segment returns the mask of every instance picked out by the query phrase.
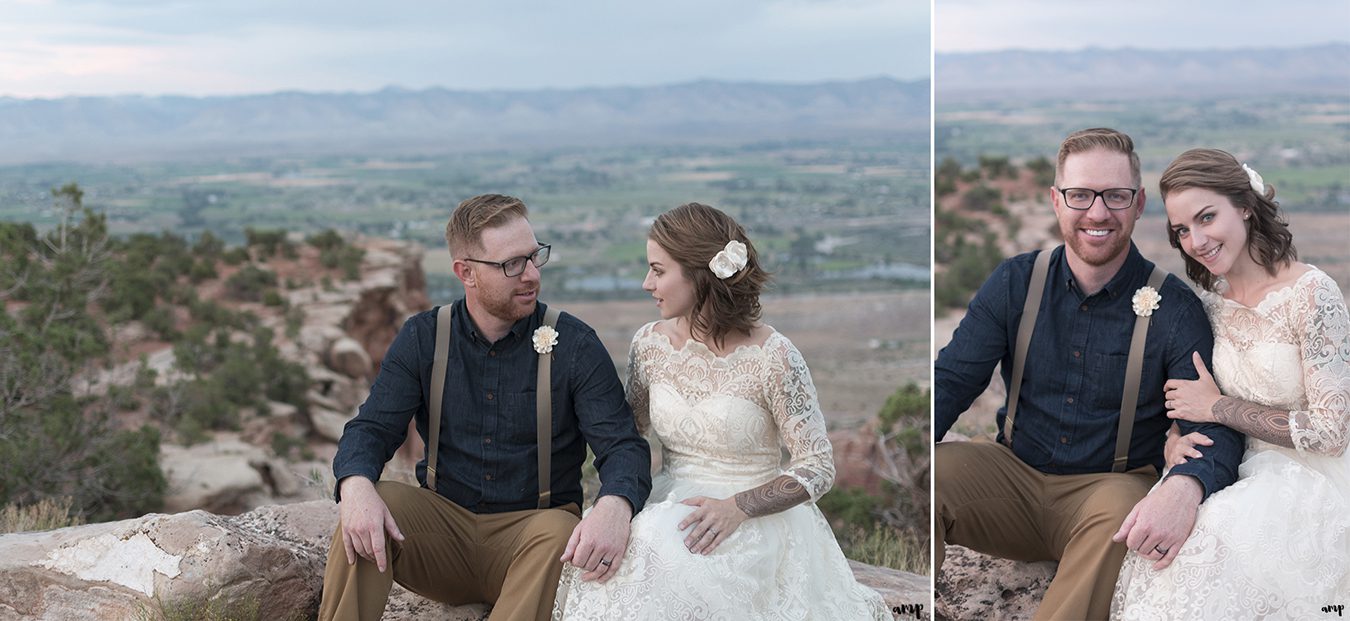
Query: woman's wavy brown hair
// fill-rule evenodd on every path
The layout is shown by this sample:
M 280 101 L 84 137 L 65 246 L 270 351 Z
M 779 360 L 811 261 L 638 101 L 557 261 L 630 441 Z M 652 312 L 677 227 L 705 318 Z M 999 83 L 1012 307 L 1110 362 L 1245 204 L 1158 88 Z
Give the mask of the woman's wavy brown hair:
M 1202 148 L 1188 150 L 1176 158 L 1165 170 L 1159 182 L 1161 194 L 1165 204 L 1170 195 L 1185 189 L 1194 188 L 1206 189 L 1227 197 L 1234 206 L 1252 214 L 1251 218 L 1244 221 L 1247 229 L 1246 252 L 1273 277 L 1280 267 L 1297 259 L 1297 252 L 1292 242 L 1292 236 L 1275 196 L 1275 187 L 1267 181 L 1264 194 L 1258 194 L 1251 185 L 1248 175 L 1234 156 L 1222 150 Z M 1188 277 L 1206 290 L 1214 291 L 1218 279 L 1200 263 L 1181 250 Z M 1168 221 L 1166 229 L 1171 246 L 1180 250 L 1181 246 L 1176 232 Z
M 740 224 L 720 210 L 700 203 L 688 203 L 657 216 L 647 236 L 669 254 L 693 286 L 695 297 L 690 319 L 692 337 L 704 343 L 710 340 L 720 348 L 727 334 L 733 332 L 748 336 L 761 316 L 760 293 L 771 277 L 759 264 L 756 250 Z M 726 279 L 720 279 L 709 269 L 709 261 L 733 239 L 746 244 L 748 258 L 746 266 Z

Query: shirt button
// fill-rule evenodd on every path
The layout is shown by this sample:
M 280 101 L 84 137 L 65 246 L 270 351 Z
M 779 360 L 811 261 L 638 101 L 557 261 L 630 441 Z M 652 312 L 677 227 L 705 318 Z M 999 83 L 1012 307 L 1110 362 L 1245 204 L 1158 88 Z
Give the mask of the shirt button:
M 1067 397 L 1066 401 L 1071 404 L 1074 403 L 1074 397 L 1070 396 L 1068 397 Z
M 1081 356 L 1081 352 L 1079 351 L 1074 351 L 1073 354 L 1072 354 L 1074 358 L 1080 358 Z
M 497 352 L 494 350 L 490 350 L 489 352 L 489 356 L 491 357 L 495 357 L 497 356 Z
M 1086 311 L 1088 310 L 1088 306 L 1085 304 L 1084 304 L 1080 306 L 1080 311 Z
M 1067 436 L 1061 436 L 1060 439 L 1060 443 L 1063 444 L 1067 444 L 1068 440 Z
M 494 395 L 491 391 L 486 394 L 486 399 L 490 401 L 494 399 Z
M 484 444 L 491 444 L 492 440 L 490 437 L 486 437 L 482 440 Z
M 492 475 L 490 474 L 485 474 L 484 477 L 485 480 L 490 481 L 492 480 Z

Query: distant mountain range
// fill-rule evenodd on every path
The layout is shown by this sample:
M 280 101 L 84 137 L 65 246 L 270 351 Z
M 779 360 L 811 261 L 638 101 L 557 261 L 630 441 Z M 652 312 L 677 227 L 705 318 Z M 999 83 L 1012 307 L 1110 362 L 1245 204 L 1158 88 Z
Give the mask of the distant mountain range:
M 937 106 L 972 99 L 1041 99 L 1122 100 L 1163 97 L 1203 98 L 1238 95 L 1266 96 L 1285 94 L 1340 95 L 1350 99 L 1350 44 L 1330 44 L 1298 48 L 1179 51 L 1127 49 L 1092 49 L 1068 52 L 1040 51 L 1004 51 L 980 53 L 935 54 L 934 74 Z
M 536 147 L 638 144 L 743 143 L 917 134 L 927 136 L 929 120 L 929 82 L 878 78 L 860 81 L 807 84 L 776 84 L 703 81 L 668 86 L 472 92 L 442 89 L 412 90 L 389 88 L 374 93 L 319 93 L 285 92 L 261 95 L 198 97 L 164 96 L 77 97 L 33 100 L 0 97 L 0 164 L 58 161 L 130 161 L 188 157 L 275 155 L 430 153 Z

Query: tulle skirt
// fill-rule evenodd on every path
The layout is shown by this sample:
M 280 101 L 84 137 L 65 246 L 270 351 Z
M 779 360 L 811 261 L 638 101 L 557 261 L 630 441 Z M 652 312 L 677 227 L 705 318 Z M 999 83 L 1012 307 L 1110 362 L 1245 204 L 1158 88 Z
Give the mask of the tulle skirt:
M 1236 483 L 1212 495 L 1200 506 L 1195 528 L 1172 564 L 1160 572 L 1151 568 L 1154 562 L 1128 552 L 1113 598 L 1112 617 L 1120 619 L 1297 619 L 1326 618 L 1322 606 L 1350 603 L 1350 483 L 1346 458 L 1301 454 L 1294 450 L 1261 443 L 1246 453 Z
M 655 478 L 651 500 L 632 522 L 628 549 L 619 570 L 606 584 L 580 581 L 580 572 L 569 566 L 563 573 L 553 615 L 554 620 L 588 621 L 677 619 L 682 620 L 818 620 L 823 621 L 892 619 L 878 593 L 856 582 L 826 520 L 814 504 L 806 503 L 776 514 L 748 519 L 709 555 L 692 554 L 683 544 L 687 532 L 678 531 L 679 522 L 696 508 L 679 502 L 690 497 L 726 498 L 754 486 L 745 481 L 677 479 L 663 473 Z

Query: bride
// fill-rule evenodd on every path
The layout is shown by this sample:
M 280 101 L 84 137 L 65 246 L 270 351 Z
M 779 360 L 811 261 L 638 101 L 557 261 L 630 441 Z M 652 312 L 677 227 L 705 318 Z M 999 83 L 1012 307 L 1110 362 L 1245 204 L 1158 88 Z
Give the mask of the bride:
M 1169 221 L 1169 238 L 1182 252 L 1188 276 L 1205 290 L 1201 294 L 1215 333 L 1212 377 L 1196 357 L 1200 378 L 1194 381 L 1171 380 L 1164 386 L 1171 418 L 1224 424 L 1249 435 L 1238 481 L 1201 505 L 1194 530 L 1171 565 L 1157 571 L 1149 559 L 1131 552 L 1121 570 L 1112 604 L 1113 619 L 1320 618 L 1322 606 L 1345 602 L 1350 593 L 1350 442 L 1350 317 L 1337 283 L 1317 268 L 1297 261 L 1291 235 L 1274 202 L 1274 188 L 1227 152 L 1196 148 L 1177 157 L 1159 181 Z M 1196 456 L 1207 438 L 1192 433 L 1182 439 L 1169 439 L 1169 454 Z
M 654 296 L 662 318 L 637 330 L 630 349 L 627 392 L 641 431 L 653 430 L 662 445 L 661 467 L 647 506 L 633 520 L 627 553 L 609 581 L 584 581 L 580 571 L 567 564 L 558 592 L 553 619 L 583 620 L 642 619 L 821 619 L 890 619 L 879 594 L 857 583 L 824 517 L 813 503 L 832 486 L 834 470 L 825 424 L 805 360 L 788 339 L 760 321 L 759 292 L 768 279 L 743 228 L 722 211 L 692 202 L 660 215 L 652 226 L 647 244 L 649 271 L 642 286 Z M 781 464 L 784 445 L 791 459 Z

